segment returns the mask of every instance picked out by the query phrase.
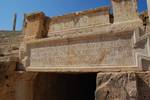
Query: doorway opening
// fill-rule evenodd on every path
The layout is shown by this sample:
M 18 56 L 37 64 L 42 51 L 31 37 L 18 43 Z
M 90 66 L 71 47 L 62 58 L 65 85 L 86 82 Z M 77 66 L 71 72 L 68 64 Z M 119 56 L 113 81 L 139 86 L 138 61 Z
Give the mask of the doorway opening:
M 95 99 L 96 81 L 96 74 L 62 74 L 57 74 L 43 73 L 39 73 L 36 78 L 34 82 L 34 100 L 93 100 Z

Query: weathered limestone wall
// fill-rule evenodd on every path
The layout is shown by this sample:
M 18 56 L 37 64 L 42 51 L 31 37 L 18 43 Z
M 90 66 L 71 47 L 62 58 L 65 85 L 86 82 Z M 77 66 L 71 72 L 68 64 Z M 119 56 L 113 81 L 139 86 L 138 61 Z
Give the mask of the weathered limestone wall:
M 32 77 L 33 77 L 32 73 L 18 73 L 16 69 L 18 65 L 19 61 L 19 47 L 22 41 L 23 41 L 24 33 L 23 35 L 21 31 L 16 32 L 8 31 L 0 31 L 0 100 L 32 100 Z
M 15 84 L 16 76 L 15 78 L 16 73 L 15 70 L 16 66 L 16 62 L 18 62 L 18 60 L 17 59 L 13 59 L 19 56 L 19 47 L 21 40 L 22 42 L 23 34 L 22 36 L 21 32 L 2 31 L 0 31 L 0 74 L 1 72 L 0 77 L 0 99 L 3 100 L 15 100 Z
M 23 35 L 20 31 L 16 32 L 6 31 L 0 31 L 0 61 L 6 61 L 10 58 L 8 57 L 18 57 L 19 53 L 19 49 L 20 43 L 21 41 L 22 43 Z
M 79 28 L 92 26 L 94 27 L 96 25 L 102 25 L 109 24 L 109 8 L 107 7 L 100 7 L 102 8 L 98 8 L 91 10 L 84 11 L 70 14 L 67 14 L 63 16 L 59 16 L 50 18 L 46 17 L 42 12 L 29 14 L 30 15 L 26 15 L 26 19 L 24 29 L 25 36 L 24 39 L 25 41 L 37 39 L 35 38 L 42 38 L 52 34 L 61 33 L 61 31 L 65 31 Z

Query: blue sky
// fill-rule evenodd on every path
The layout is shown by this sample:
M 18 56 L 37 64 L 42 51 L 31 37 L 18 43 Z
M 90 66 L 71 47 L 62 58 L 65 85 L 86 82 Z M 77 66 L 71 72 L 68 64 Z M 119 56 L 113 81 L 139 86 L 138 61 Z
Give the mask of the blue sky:
M 18 17 L 17 18 L 17 30 L 20 30 L 22 28 L 23 14 L 25 13 L 29 13 L 37 11 L 42 11 L 48 16 L 54 16 L 61 15 L 67 13 L 83 10 L 94 8 L 104 5 L 108 5 L 109 4 L 109 0 L 0 0 L 0 30 L 10 30 L 12 29 L 12 25 L 13 17 L 14 13 L 17 13 Z M 140 12 L 147 9 L 146 4 L 146 0 L 139 0 L 139 10 Z

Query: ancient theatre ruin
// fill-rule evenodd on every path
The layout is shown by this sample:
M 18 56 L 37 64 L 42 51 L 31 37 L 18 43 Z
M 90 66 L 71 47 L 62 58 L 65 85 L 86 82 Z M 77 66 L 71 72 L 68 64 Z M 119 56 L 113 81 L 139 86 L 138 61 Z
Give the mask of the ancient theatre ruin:
M 60 16 L 52 17 L 47 17 L 43 12 L 39 12 L 28 14 L 26 16 L 23 32 L 21 36 L 22 41 L 20 40 L 19 48 L 17 56 L 12 55 L 7 62 L 7 64 L 3 63 L 3 65 L 11 66 L 15 69 L 14 73 L 10 68 L 11 76 L 4 74 L 5 80 L 0 88 L 1 89 L 0 96 L 2 95 L 3 100 L 150 100 L 150 23 L 150 19 L 147 17 L 146 21 L 140 18 L 140 15 L 137 11 L 138 3 L 137 5 L 137 0 L 111 0 L 111 5 L 84 11 L 72 13 Z M 150 0 L 147 0 L 148 9 L 147 16 L 150 16 Z M 7 89 L 11 88 L 11 92 Z

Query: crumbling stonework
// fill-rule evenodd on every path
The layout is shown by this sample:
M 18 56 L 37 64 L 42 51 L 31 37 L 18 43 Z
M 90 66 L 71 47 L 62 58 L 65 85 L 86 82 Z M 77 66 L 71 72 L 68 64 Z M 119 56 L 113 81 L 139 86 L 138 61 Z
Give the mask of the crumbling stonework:
M 31 88 L 28 84 L 25 84 L 25 83 L 29 82 L 30 83 L 32 79 L 33 75 L 32 73 L 23 73 L 21 74 L 17 72 L 17 67 L 19 64 L 19 49 L 20 45 L 23 40 L 24 35 L 20 32 L 2 31 L 0 31 L 0 73 L 1 71 L 0 80 L 0 100 L 31 100 L 29 96 L 24 94 L 30 94 L 30 90 L 32 92 L 32 90 L 33 89 L 29 90 Z M 24 95 L 20 97 L 20 94 L 22 94 Z M 23 81 L 24 82 L 25 86 L 24 84 L 23 86 Z
M 129 72 L 130 73 L 126 73 L 122 72 L 124 73 L 99 73 L 97 76 L 97 83 L 96 96 L 96 100 L 137 100 L 138 94 L 137 86 L 136 77 L 135 73 Z
M 106 73 L 99 73 L 97 76 L 97 89 L 95 93 L 96 93 L 96 100 L 149 100 L 150 98 L 150 85 L 149 87 L 150 77 L 149 79 L 150 73 L 148 72 L 118 72 L 112 73 L 108 72 Z
M 32 14 L 26 15 L 27 17 L 26 18 L 26 22 L 24 26 L 25 28 L 24 29 L 24 33 L 28 33 L 26 34 L 25 35 L 24 40 L 27 41 L 31 40 L 32 39 L 41 38 L 46 37 L 46 27 L 45 29 L 46 25 L 45 23 L 46 19 L 46 18 L 44 14 L 42 13 L 36 13 Z
M 53 34 L 53 31 L 60 32 L 58 31 L 67 30 L 65 31 L 72 29 L 80 28 L 85 27 L 96 25 L 102 24 L 101 25 L 109 24 L 109 8 L 107 7 L 99 7 L 101 8 L 97 8 L 93 10 L 88 10 L 86 11 L 73 13 L 61 16 L 54 17 L 50 18 L 49 30 L 48 33 L 51 34 L 49 33 Z M 104 20 L 101 20 L 102 19 Z

